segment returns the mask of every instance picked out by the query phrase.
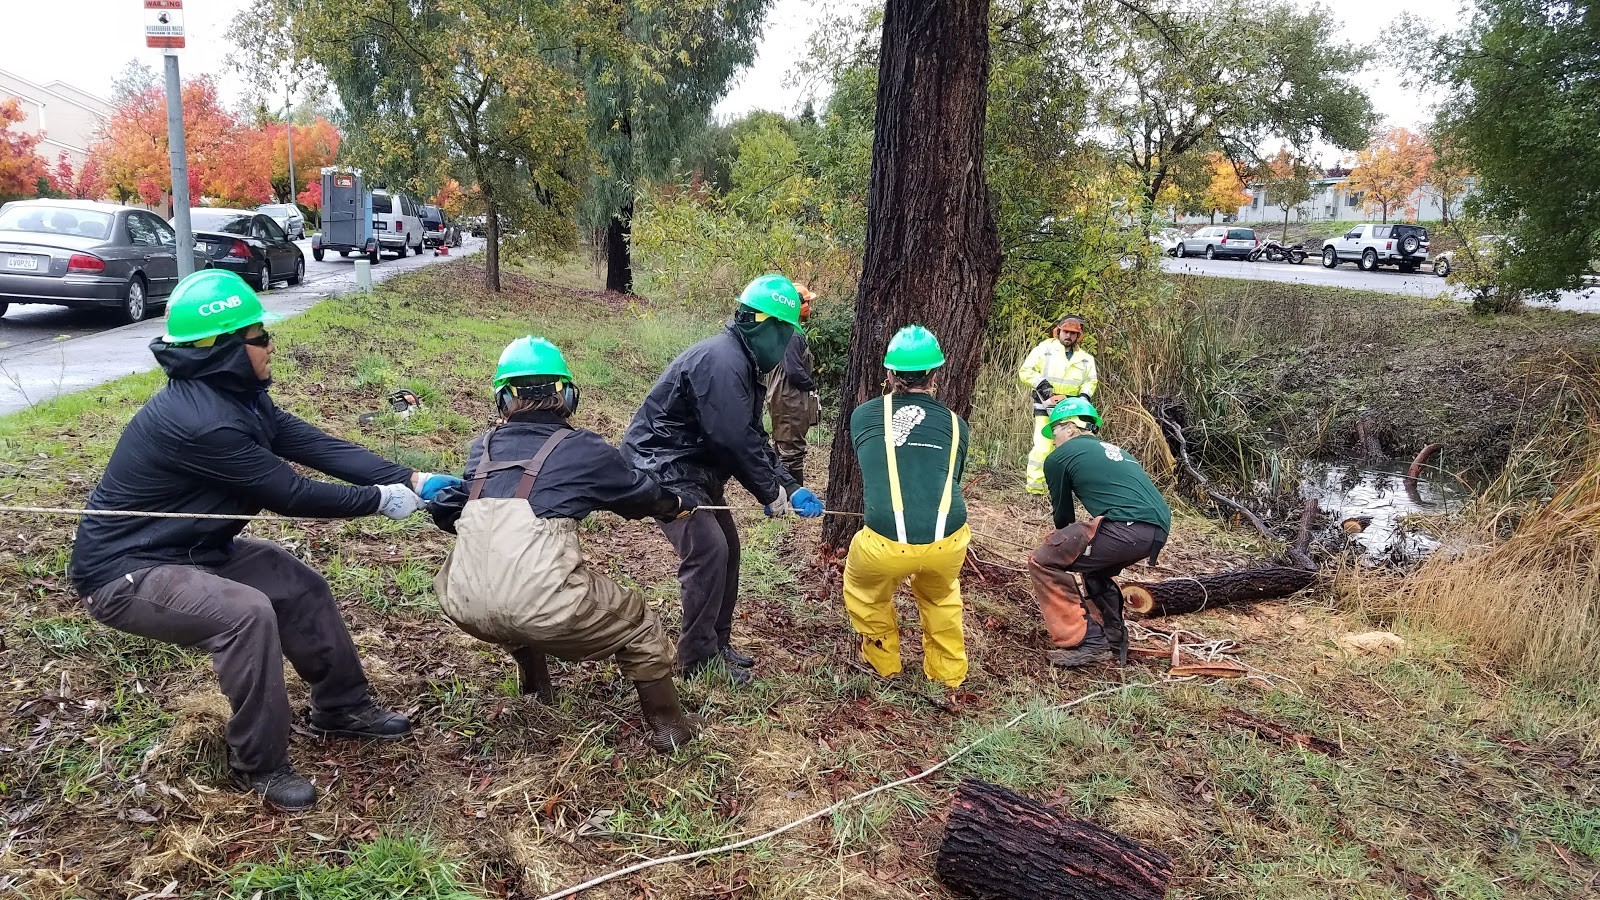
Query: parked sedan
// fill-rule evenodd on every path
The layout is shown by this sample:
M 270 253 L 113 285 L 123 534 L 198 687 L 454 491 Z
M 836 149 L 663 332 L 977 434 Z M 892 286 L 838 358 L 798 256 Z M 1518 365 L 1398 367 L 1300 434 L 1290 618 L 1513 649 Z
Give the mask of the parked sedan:
M 300 284 L 304 277 L 305 263 L 303 254 L 273 219 L 263 214 L 237 209 L 195 208 L 189 213 L 196 240 L 196 251 L 205 255 L 214 267 L 236 271 L 259 291 L 269 290 L 273 281 L 286 280 L 291 284 Z
M 257 208 L 256 212 L 267 216 L 277 223 L 282 230 L 294 241 L 306 238 L 304 215 L 296 204 L 288 203 L 280 204 L 266 204 Z
M 155 214 L 139 209 L 98 202 L 66 200 L 22 200 L 0 205 L 0 316 L 13 304 L 35 303 L 68 306 L 114 307 L 126 322 L 140 322 L 161 306 L 178 282 L 178 249 L 175 231 Z M 196 252 L 195 269 L 207 268 L 208 261 Z

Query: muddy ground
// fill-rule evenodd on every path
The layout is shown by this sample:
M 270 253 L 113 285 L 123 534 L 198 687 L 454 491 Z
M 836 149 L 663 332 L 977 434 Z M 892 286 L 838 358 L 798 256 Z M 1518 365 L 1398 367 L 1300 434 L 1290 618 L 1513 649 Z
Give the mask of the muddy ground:
M 959 777 L 984 777 L 1148 843 L 1174 859 L 1173 897 L 1574 897 L 1600 884 L 1600 762 L 1593 697 L 1523 686 L 1476 666 L 1446 639 L 1412 633 L 1376 652 L 1351 648 L 1345 636 L 1383 626 L 1340 614 L 1334 584 L 1287 602 L 1201 613 L 1181 623 L 1195 638 L 1231 640 L 1258 678 L 1172 682 L 1159 658 L 1120 669 L 1065 674 L 1044 664 L 1045 638 L 1020 570 L 1024 550 L 1049 528 L 1043 503 L 1015 493 L 1015 472 L 993 472 L 967 487 L 977 548 L 964 584 L 972 674 L 953 711 L 938 708 L 922 680 L 915 614 L 904 605 L 906 677 L 887 687 L 863 673 L 812 524 L 740 517 L 746 542 L 737 643 L 762 659 L 753 690 L 700 680 L 683 689 L 706 734 L 690 749 L 663 759 L 642 748 L 632 692 L 608 662 L 560 666 L 555 708 L 516 695 L 513 666 L 439 617 L 429 583 L 449 543 L 425 522 L 256 523 L 250 533 L 283 542 L 331 580 L 379 695 L 418 723 L 410 739 L 385 746 L 294 737 L 293 758 L 326 794 L 313 812 L 284 817 L 225 787 L 221 726 L 226 710 L 203 657 L 115 634 L 87 620 L 63 574 L 70 522 L 7 514 L 0 541 L 0 808 L 10 828 L 0 835 L 0 892 L 48 898 L 162 896 L 220 896 L 238 872 L 283 860 L 333 860 L 379 835 L 427 838 L 460 864 L 462 882 L 490 897 L 533 898 L 624 864 L 756 834 L 877 784 L 918 771 L 980 736 L 990 741 L 947 771 L 742 852 L 634 875 L 584 895 L 600 898 L 948 897 L 932 873 L 948 797 Z M 502 298 L 482 295 L 470 260 L 391 283 L 369 300 L 338 301 L 286 325 L 276 396 L 303 415 L 406 461 L 448 467 L 487 418 L 487 368 L 505 340 L 534 329 L 557 337 L 585 382 L 583 423 L 616 437 L 654 373 L 681 347 L 714 329 L 717 316 L 515 278 Z M 71 506 L 83 501 L 120 426 L 157 381 L 134 379 L 91 406 L 0 421 L 2 502 Z M 655 526 L 597 514 L 582 530 L 589 558 L 646 595 L 676 630 L 676 559 Z M 1260 552 L 1246 537 L 1182 510 L 1156 577 L 1184 576 L 1245 564 Z M 425 415 L 363 428 L 355 423 L 389 388 L 423 387 Z M 1149 683 L 1061 714 L 1046 709 L 1104 687 Z M 1252 718 L 1319 741 L 1312 750 L 1239 724 Z M 1027 707 L 1037 714 L 1010 732 L 992 727 Z M 297 709 L 306 692 L 290 675 Z

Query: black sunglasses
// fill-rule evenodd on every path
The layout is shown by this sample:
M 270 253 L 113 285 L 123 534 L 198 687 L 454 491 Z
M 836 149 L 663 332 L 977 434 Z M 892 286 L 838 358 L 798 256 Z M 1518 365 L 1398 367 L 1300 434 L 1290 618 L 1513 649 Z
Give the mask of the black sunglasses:
M 266 348 L 271 344 L 273 339 L 269 332 L 263 330 L 259 335 L 252 337 L 244 337 L 242 341 L 246 344 L 262 348 Z

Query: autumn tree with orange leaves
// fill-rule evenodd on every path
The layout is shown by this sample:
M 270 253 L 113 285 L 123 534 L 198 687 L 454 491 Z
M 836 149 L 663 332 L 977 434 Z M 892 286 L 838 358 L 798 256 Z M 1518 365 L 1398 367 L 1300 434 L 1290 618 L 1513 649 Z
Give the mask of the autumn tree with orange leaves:
M 1210 178 L 1202 199 L 1205 213 L 1209 215 L 1214 224 L 1217 212 L 1232 214 L 1251 200 L 1251 195 L 1240 175 L 1240 167 L 1220 152 L 1213 152 L 1208 156 L 1207 168 Z
M 44 160 L 35 153 L 39 137 L 13 128 L 26 118 L 17 99 L 9 98 L 0 102 L 0 200 L 34 196 L 37 192 L 40 180 L 47 179 L 47 168 Z
M 1415 217 L 1418 208 L 1410 201 L 1427 180 L 1434 155 L 1427 139 L 1404 128 L 1395 128 L 1357 153 L 1357 160 L 1349 181 L 1349 189 L 1364 193 L 1364 209 L 1381 213 L 1381 221 L 1386 223 L 1391 212 Z

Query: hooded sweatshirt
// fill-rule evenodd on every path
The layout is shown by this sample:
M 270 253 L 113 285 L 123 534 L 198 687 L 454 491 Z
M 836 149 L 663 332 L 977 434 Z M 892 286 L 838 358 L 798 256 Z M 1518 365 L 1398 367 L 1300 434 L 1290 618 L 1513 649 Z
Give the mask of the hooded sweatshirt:
M 128 423 L 87 506 L 92 509 L 257 515 L 264 507 L 280 514 L 332 518 L 376 513 L 381 492 L 369 486 L 405 482 L 413 471 L 328 434 L 276 407 L 251 365 L 243 340 L 230 334 L 209 348 L 171 346 L 158 339 L 149 346 L 170 380 Z M 121 517 L 83 517 L 78 528 L 68 572 L 80 594 L 87 595 L 122 575 L 163 564 L 218 566 L 229 558 L 233 540 L 247 523 L 239 520 Z M 362 487 L 332 484 L 302 477 L 285 460 L 298 463 Z

